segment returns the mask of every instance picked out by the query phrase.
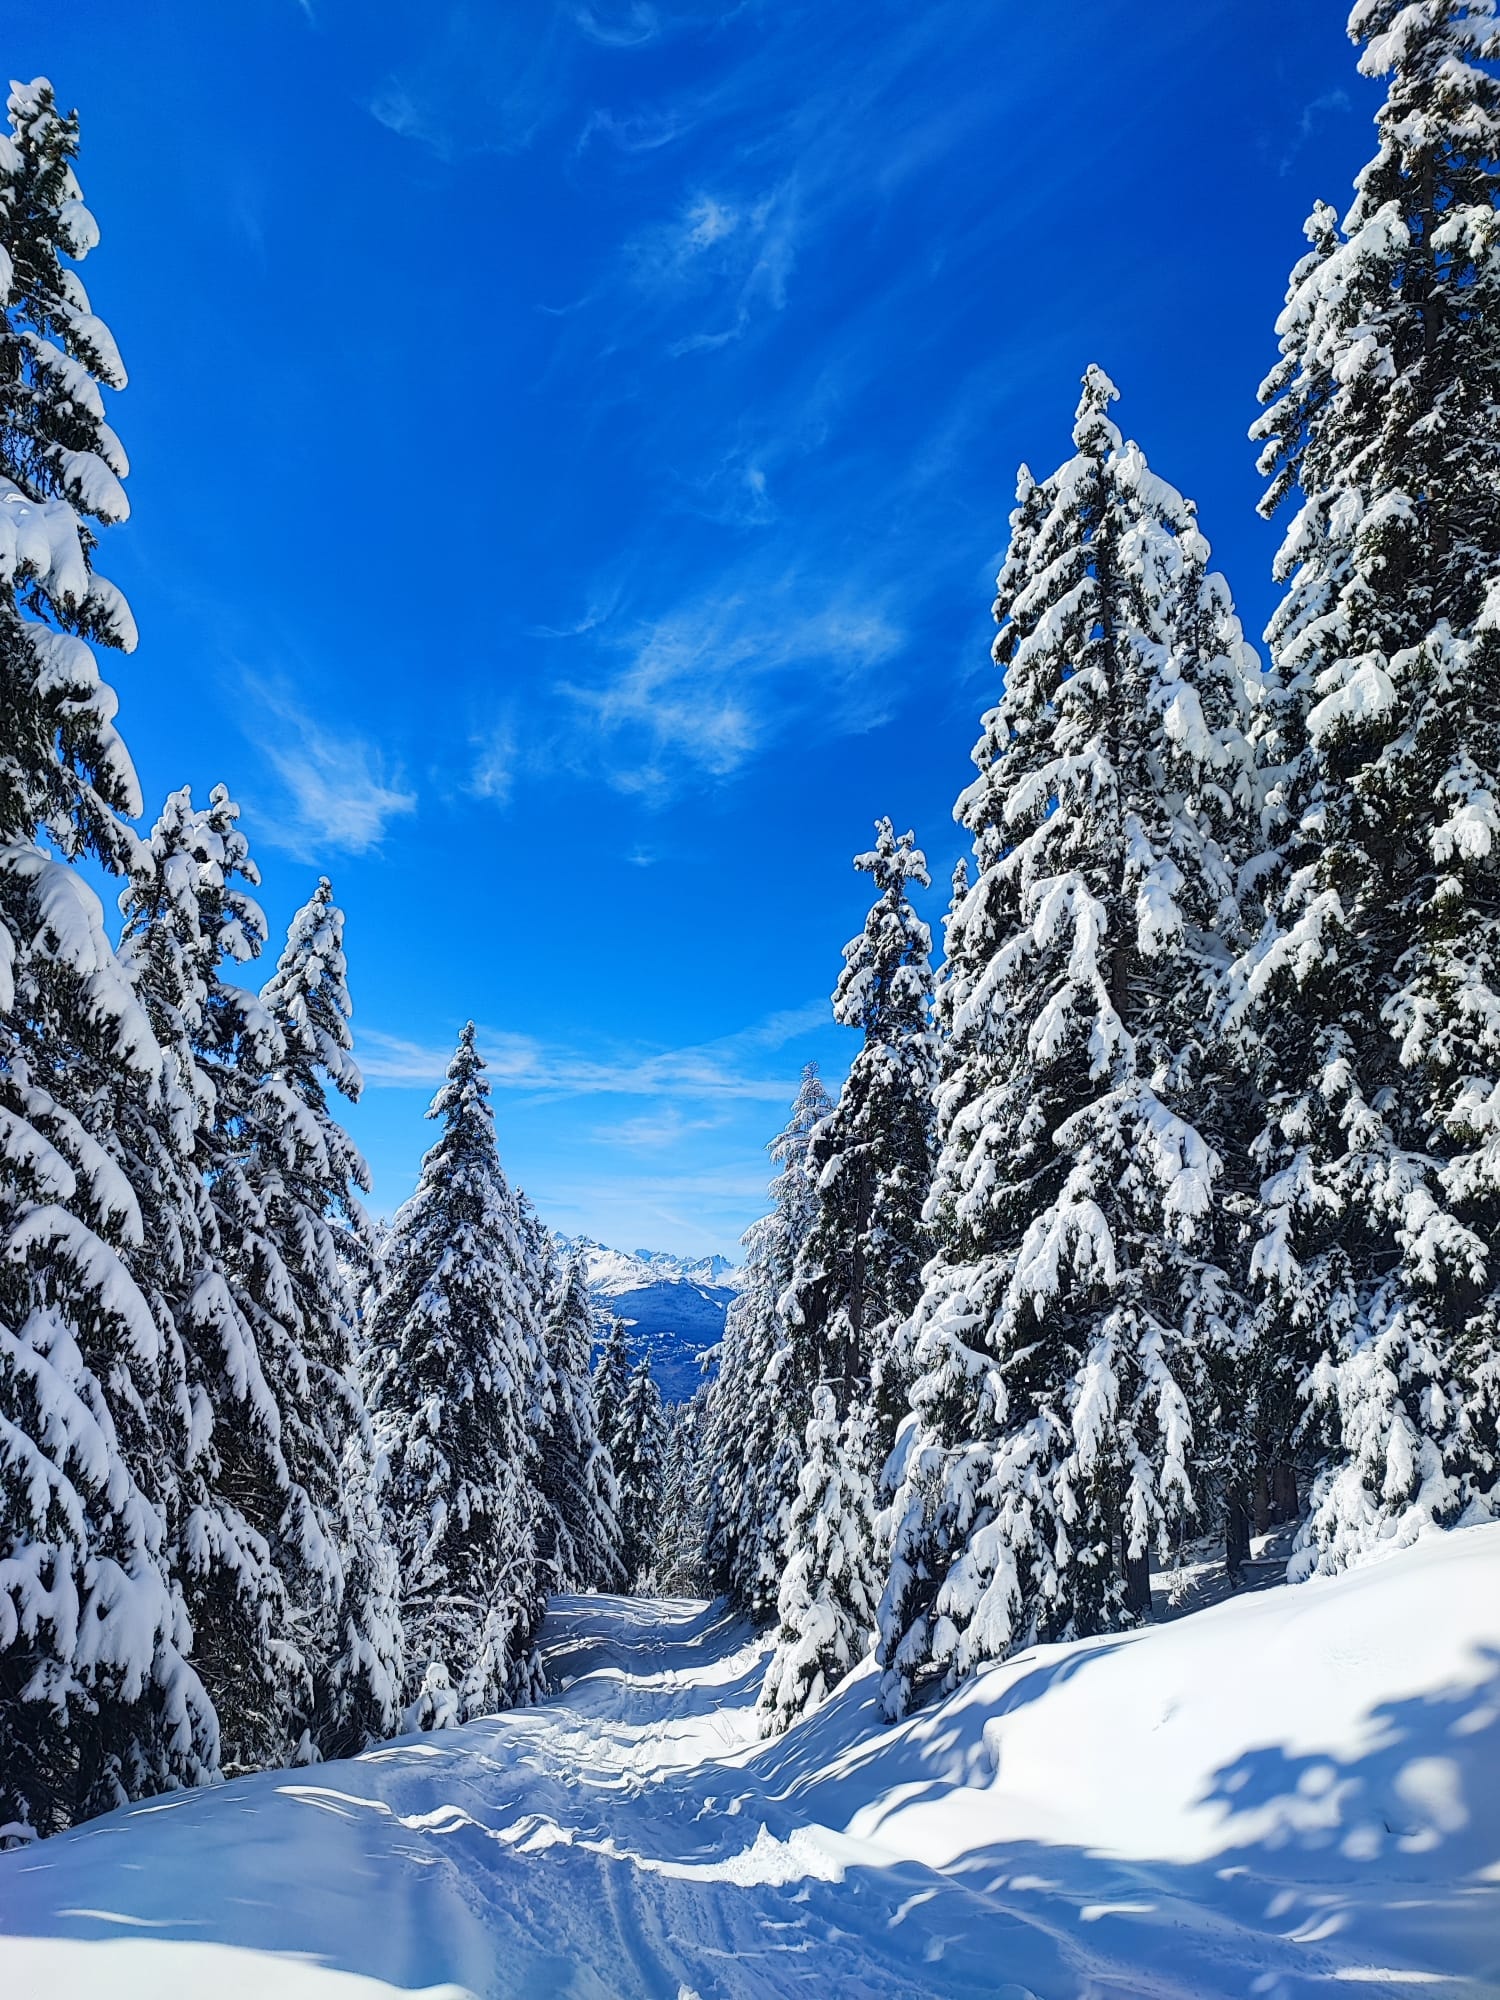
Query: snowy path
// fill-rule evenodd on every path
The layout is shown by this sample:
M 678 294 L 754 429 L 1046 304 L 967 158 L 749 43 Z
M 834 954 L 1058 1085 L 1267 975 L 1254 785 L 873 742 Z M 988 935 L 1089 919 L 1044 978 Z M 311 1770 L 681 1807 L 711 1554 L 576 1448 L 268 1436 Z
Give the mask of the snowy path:
M 0 1863 L 0 1993 L 8 2000 L 119 1996 L 372 2000 L 394 1988 L 552 2000 L 739 2000 L 739 1996 L 1148 1996 L 1160 2000 L 1412 1992 L 1491 2000 L 1500 1990 L 1500 1529 L 1475 1529 L 1334 1584 L 1268 1592 L 1135 1637 L 1032 1652 L 893 1730 L 879 1725 L 867 1672 L 786 1739 L 763 1746 L 752 1728 L 762 1648 L 710 1606 L 603 1598 L 561 1601 L 546 1633 L 553 1699 L 538 1709 L 383 1748 L 345 1764 L 262 1776 L 128 1810 Z

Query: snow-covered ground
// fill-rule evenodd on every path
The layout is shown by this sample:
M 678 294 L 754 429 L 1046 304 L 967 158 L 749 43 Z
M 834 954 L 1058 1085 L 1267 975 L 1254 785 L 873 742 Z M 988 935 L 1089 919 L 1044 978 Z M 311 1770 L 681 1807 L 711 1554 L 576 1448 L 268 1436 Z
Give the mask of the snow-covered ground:
M 0 1858 L 0 1993 L 8 2000 L 175 1999 L 370 2000 L 393 1989 L 585 2000 L 717 2000 L 717 1996 L 978 1996 L 1008 2000 L 1137 1995 L 1187 2000 L 1413 1992 L 1480 2000 L 1500 1993 L 1500 1527 L 1464 1530 L 1338 1580 L 1265 1590 L 1139 1634 L 1029 1652 L 894 1728 L 880 1723 L 868 1667 L 783 1740 L 758 1743 L 752 1714 L 763 1650 L 710 1606 L 605 1598 L 562 1600 L 547 1631 L 551 1702 L 458 1731 L 389 1745 L 345 1764 L 261 1776 L 123 1811 L 42 1846 Z

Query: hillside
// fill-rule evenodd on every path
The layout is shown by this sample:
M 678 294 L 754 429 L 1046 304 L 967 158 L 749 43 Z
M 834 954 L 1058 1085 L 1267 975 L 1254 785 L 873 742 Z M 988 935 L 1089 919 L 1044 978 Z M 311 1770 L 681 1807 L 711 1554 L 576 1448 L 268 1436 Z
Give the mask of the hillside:
M 712 1605 L 597 1597 L 556 1601 L 545 1640 L 553 1696 L 541 1707 L 383 1746 L 345 1764 L 261 1775 L 132 1807 L 0 1861 L 0 1989 L 12 2000 L 182 2000 L 211 1991 L 221 2000 L 366 2000 L 418 1987 L 432 2000 L 764 2000 L 806 1994 L 1001 2000 L 1234 2000 L 1427 1991 L 1456 2000 L 1500 1991 L 1500 1526 L 1461 1530 L 1339 1579 L 1267 1590 L 1143 1632 L 1029 1651 L 894 1727 L 880 1720 L 868 1664 L 782 1739 L 759 1742 L 753 1707 L 764 1647 Z
M 720 1255 L 690 1261 L 665 1252 L 616 1250 L 586 1237 L 558 1236 L 554 1239 L 562 1253 L 582 1252 L 590 1291 L 603 1328 L 617 1315 L 630 1325 L 633 1352 L 648 1354 L 663 1397 L 671 1403 L 689 1399 L 702 1378 L 701 1356 L 721 1339 L 726 1309 L 738 1291 L 738 1270 Z

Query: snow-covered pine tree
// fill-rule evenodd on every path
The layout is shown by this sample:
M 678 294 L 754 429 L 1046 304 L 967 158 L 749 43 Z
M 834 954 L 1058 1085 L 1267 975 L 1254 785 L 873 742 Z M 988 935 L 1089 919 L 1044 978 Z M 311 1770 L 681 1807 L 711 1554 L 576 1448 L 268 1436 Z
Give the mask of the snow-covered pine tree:
M 565 1266 L 547 1315 L 545 1342 L 551 1382 L 551 1402 L 541 1443 L 540 1484 L 545 1507 L 540 1554 L 552 1590 L 614 1589 L 622 1582 L 618 1487 L 610 1455 L 597 1433 L 590 1372 L 595 1322 L 581 1254 L 574 1254 Z
M 534 1640 L 544 1606 L 537 1554 L 539 1504 L 526 1429 L 540 1359 L 521 1207 L 501 1168 L 487 1083 L 470 1022 L 428 1113 L 443 1129 L 423 1163 L 416 1192 L 396 1215 L 369 1310 L 369 1407 L 388 1468 L 383 1501 L 401 1576 L 409 1726 L 427 1727 L 469 1719 L 529 1693 L 535 1683 Z
M 926 860 L 910 832 L 897 837 L 888 818 L 876 822 L 876 847 L 855 857 L 854 867 L 872 875 L 879 894 L 859 935 L 844 947 L 844 966 L 832 999 L 835 1020 L 862 1032 L 863 1042 L 832 1112 L 817 1125 L 809 1141 L 808 1170 L 815 1187 L 815 1214 L 782 1305 L 788 1353 L 777 1374 L 783 1394 L 793 1395 L 805 1422 L 810 1419 L 812 1386 L 822 1381 L 833 1389 L 838 1418 L 878 1393 L 881 1420 L 871 1440 L 877 1463 L 885 1461 L 907 1398 L 892 1338 L 916 1306 L 929 1245 L 922 1212 L 931 1181 L 936 1057 L 931 1018 L 930 933 L 909 902 L 908 884 L 929 885 Z
M 138 843 L 122 817 L 140 811 L 137 783 L 88 641 L 131 650 L 136 630 L 122 596 L 93 569 L 98 527 L 125 518 L 125 457 L 105 418 L 101 386 L 124 386 L 120 357 L 72 267 L 98 239 L 73 172 L 79 133 L 44 80 L 12 87 L 0 150 L 0 764 L 0 1226 L 8 1251 L 0 1271 L 0 1842 L 51 1830 L 126 1799 L 213 1774 L 219 1751 L 212 1705 L 183 1656 L 191 1635 L 168 1571 L 167 1542 L 187 1410 L 180 1355 L 123 1262 L 145 1234 L 137 1194 L 99 1139 L 96 1114 L 127 1086 L 146 1096 L 158 1088 L 163 1062 L 146 1016 L 107 942 L 98 899 L 62 857 L 89 855 L 118 872 L 135 861 Z
M 267 1545 L 283 1596 L 283 1620 L 275 1645 L 271 1706 L 233 1705 L 234 1762 L 250 1768 L 316 1757 L 319 1707 L 328 1705 L 326 1685 L 345 1582 L 338 1524 L 339 1421 L 314 1406 L 330 1387 L 322 1377 L 321 1291 L 331 1232 L 316 1215 L 318 1148 L 328 1152 L 315 1111 L 287 1082 L 288 1067 L 305 1063 L 308 1052 L 264 998 L 217 980 L 209 996 L 200 1064 L 210 1082 L 213 1124 L 201 1148 L 224 1272 L 274 1411 L 270 1423 L 227 1428 L 224 1446 L 231 1489 L 250 1524 Z M 242 897 L 239 932 L 247 957 L 258 955 L 265 939 L 264 918 Z M 238 872 L 255 881 L 241 842 Z
M 608 1451 L 612 1450 L 618 1427 L 620 1413 L 629 1385 L 631 1370 L 626 1322 L 617 1315 L 612 1321 L 593 1371 L 591 1391 L 596 1432 Z
M 831 1113 L 814 1127 L 808 1145 L 808 1173 L 815 1191 L 813 1218 L 779 1309 L 784 1329 L 774 1377 L 796 1458 L 797 1485 L 781 1553 L 777 1647 L 769 1666 L 763 1701 L 778 1728 L 859 1657 L 872 1627 L 875 1587 L 874 1479 L 890 1452 L 909 1388 L 896 1335 L 917 1304 L 928 1243 L 922 1212 L 931 1181 L 936 1058 L 931 1018 L 930 933 L 908 901 L 909 883 L 929 884 L 926 862 L 910 831 L 898 838 L 886 818 L 876 823 L 876 847 L 855 857 L 855 867 L 872 875 L 879 893 L 860 934 L 844 947 L 844 967 L 832 999 L 835 1020 L 863 1032 L 863 1043 Z M 819 1494 L 841 1505 L 838 1523 L 831 1529 L 819 1516 Z M 814 1400 L 831 1391 L 831 1414 L 826 1423 Z M 807 1483 L 814 1446 L 818 1454 L 813 1493 Z
M 93 566 L 99 527 L 127 519 L 126 455 L 105 417 L 102 388 L 123 389 L 126 375 L 110 330 L 93 313 L 75 266 L 99 240 L 72 168 L 78 145 L 77 117 L 61 115 L 46 79 L 11 87 L 7 130 L 0 138 L 0 394 L 2 398 L 0 573 L 6 587 L 3 690 L 0 717 L 9 754 L 0 777 L 0 823 L 10 830 L 45 822 L 49 836 L 69 855 L 89 851 L 120 872 L 134 859 L 134 838 L 120 817 L 140 812 L 139 792 L 127 751 L 113 725 L 116 697 L 102 681 L 86 640 L 131 652 L 136 644 L 136 626 L 124 598 Z
M 804 1441 L 803 1464 L 788 1527 L 788 1560 L 779 1591 L 777 1637 L 759 1702 L 763 1734 L 777 1734 L 810 1709 L 867 1654 L 873 1634 L 878 1595 L 872 1558 L 875 1542 L 874 1495 L 869 1469 L 868 1415 L 863 1400 L 856 1400 L 841 1423 L 834 1388 L 822 1383 L 815 1388 Z
M 666 1431 L 659 1507 L 650 1566 L 662 1593 L 700 1595 L 705 1588 L 701 1445 L 707 1398 L 702 1387 L 689 1402 L 667 1407 L 664 1413 Z
M 664 1445 L 663 1407 L 648 1356 L 642 1355 L 634 1367 L 619 1413 L 610 1450 L 618 1485 L 621 1565 L 627 1589 L 639 1587 L 649 1574 L 660 1512 Z
M 783 1538 L 801 1459 L 802 1429 L 779 1386 L 776 1372 L 787 1345 L 782 1303 L 816 1215 L 816 1189 L 808 1164 L 812 1133 L 832 1109 L 815 1063 L 807 1064 L 787 1124 L 767 1148 L 779 1171 L 769 1186 L 772 1209 L 745 1233 L 744 1285 L 727 1312 L 718 1377 L 710 1401 L 706 1454 L 711 1471 L 705 1511 L 706 1558 L 713 1584 L 761 1625 L 773 1617 L 783 1565 Z
M 1278 325 L 1283 357 L 1262 388 L 1263 512 L 1295 506 L 1275 571 L 1287 590 L 1266 636 L 1288 700 L 1266 716 L 1264 758 L 1282 768 L 1287 830 L 1263 936 L 1241 966 L 1243 1011 L 1259 1038 L 1268 1109 L 1259 1146 L 1263 1229 L 1255 1255 L 1262 1378 L 1302 1389 L 1326 1454 L 1294 1570 L 1330 1570 L 1494 1503 L 1500 1360 L 1500 723 L 1493 697 L 1500 670 L 1500 130 L 1500 37 L 1492 0 L 1359 0 L 1348 21 L 1364 74 L 1389 78 L 1376 156 L 1362 172 L 1346 218 L 1319 204 Z
M 294 1142 L 281 1125 L 288 1101 L 273 1080 L 288 1054 L 282 1028 L 258 996 L 221 976 L 221 957 L 245 963 L 261 954 L 267 933 L 264 915 L 244 887 L 260 881 L 231 801 L 220 787 L 200 814 L 183 792 L 170 802 L 152 842 L 160 880 L 126 896 L 126 953 L 148 993 L 159 980 L 165 998 L 183 973 L 196 985 L 185 1033 L 200 1120 L 195 1153 L 208 1208 L 204 1234 L 212 1261 L 179 1323 L 205 1422 L 211 1427 L 210 1499 L 194 1518 L 183 1579 L 193 1609 L 195 1650 L 219 1711 L 225 1769 L 255 1769 L 317 1754 L 311 1731 L 316 1700 L 319 1619 L 338 1598 L 339 1566 L 334 1540 L 319 1530 L 317 1504 L 304 1482 L 298 1399 L 307 1392 L 306 1361 L 295 1343 L 295 1295 L 272 1224 L 267 1198 L 279 1188 L 274 1164 Z M 193 961 L 173 974 L 169 960 L 178 948 Z M 309 1588 L 309 1558 L 318 1565 L 318 1582 Z
M 227 1767 L 250 1767 L 288 1753 L 289 1689 L 305 1685 L 300 1649 L 289 1638 L 288 1593 L 269 1540 L 290 1485 L 277 1400 L 262 1365 L 260 1347 L 226 1274 L 215 1198 L 237 1138 L 237 1054 L 243 1040 L 242 1002 L 260 1019 L 258 1003 L 221 979 L 221 961 L 243 962 L 260 950 L 266 923 L 257 903 L 240 884 L 259 880 L 232 802 L 222 786 L 197 810 L 186 787 L 168 798 L 121 904 L 124 926 L 120 955 L 164 1055 L 159 1087 L 145 1094 L 125 1078 L 111 1123 L 124 1168 L 139 1191 L 144 1225 L 141 1245 L 125 1253 L 164 1331 L 180 1348 L 188 1415 L 170 1523 L 171 1567 L 186 1600 L 193 1630 L 193 1662 L 215 1704 Z
M 278 1298 L 267 1297 L 283 1448 L 295 1480 L 281 1534 L 284 1564 L 313 1679 L 308 1747 L 325 1756 L 347 1755 L 393 1731 L 400 1711 L 401 1649 L 394 1556 L 383 1530 L 376 1494 L 373 1435 L 355 1369 L 356 1284 L 368 1275 L 369 1227 L 358 1197 L 369 1185 L 368 1168 L 330 1107 L 327 1084 L 353 1103 L 363 1087 L 353 1053 L 342 914 L 324 877 L 292 921 L 284 949 L 259 998 L 278 1033 L 279 1052 L 253 1101 L 248 1127 L 249 1164 L 263 1211 L 265 1242 L 273 1249 L 285 1284 Z
M 1247 687 L 1257 670 L 1188 503 L 1155 475 L 1107 417 L 1113 385 L 1090 368 L 1074 429 L 1075 456 L 1040 483 L 1023 468 L 995 610 L 1005 688 L 974 753 L 980 773 L 955 810 L 974 837 L 976 879 L 952 918 L 937 1011 L 947 1037 L 939 1096 L 940 1153 L 929 1214 L 940 1240 L 911 1329 L 914 1414 L 897 1444 L 892 1567 L 879 1615 L 886 1703 L 899 1712 L 920 1677 L 955 1678 L 1025 1642 L 1120 1626 L 1147 1612 L 1149 1548 L 1193 1506 L 1194 1410 L 1203 1403 L 1205 1353 L 1234 1340 L 1238 1312 L 1224 1271 L 1230 1252 L 1215 1143 L 1221 1092 L 1211 1001 L 1241 939 L 1234 854 L 1257 831 L 1258 785 L 1245 734 Z

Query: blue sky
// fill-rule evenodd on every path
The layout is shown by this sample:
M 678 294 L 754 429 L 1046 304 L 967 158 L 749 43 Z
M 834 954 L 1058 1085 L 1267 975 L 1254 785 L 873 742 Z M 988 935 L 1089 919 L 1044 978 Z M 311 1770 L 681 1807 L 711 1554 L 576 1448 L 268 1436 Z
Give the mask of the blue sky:
M 866 898 L 849 862 L 881 812 L 915 827 L 943 884 L 961 847 L 950 813 L 993 682 L 988 608 L 1019 460 L 1047 470 L 1063 455 L 1082 368 L 1098 360 L 1123 390 L 1116 415 L 1161 472 L 1193 496 L 1252 633 L 1269 615 L 1275 530 L 1258 521 L 1249 424 L 1301 224 L 1316 195 L 1340 203 L 1370 150 L 1375 88 L 1357 78 L 1338 0 L 1040 7 L 1014 0 L 767 0 L 696 6 L 649 0 L 236 1 L 20 2 L 6 20 L 11 72 L 48 75 L 83 117 L 82 181 L 104 235 L 85 277 L 132 373 L 111 414 L 133 459 L 131 523 L 109 535 L 102 567 L 128 591 L 143 633 L 139 653 L 111 667 L 149 807 L 174 785 L 226 782 L 241 803 L 277 928 L 326 870 L 345 908 L 366 1097 L 350 1117 L 387 1211 L 408 1192 L 430 1131 L 421 1116 L 460 1024 L 474 1015 L 492 1060 L 504 1158 L 553 1224 L 633 1246 L 728 1251 L 762 1204 L 766 1142 L 810 1057 L 836 1078 L 850 1053 L 826 1000 Z

